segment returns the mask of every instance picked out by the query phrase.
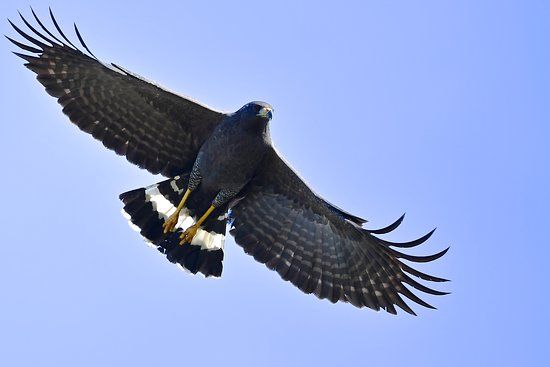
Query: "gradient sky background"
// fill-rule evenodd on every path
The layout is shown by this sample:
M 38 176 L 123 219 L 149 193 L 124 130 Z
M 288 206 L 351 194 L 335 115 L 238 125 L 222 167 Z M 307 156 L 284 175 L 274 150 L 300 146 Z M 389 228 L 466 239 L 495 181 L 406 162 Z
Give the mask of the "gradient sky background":
M 158 83 L 222 110 L 235 110 L 250 100 L 266 100 L 276 108 L 271 133 L 278 148 L 315 190 L 336 204 L 370 220 L 370 228 L 386 225 L 407 211 L 403 226 L 388 238 L 399 242 L 416 238 L 437 225 L 439 231 L 415 253 L 432 253 L 451 245 L 448 255 L 433 264 L 422 265 L 418 268 L 453 280 L 439 288 L 453 292 L 450 296 L 425 298 L 440 309 L 434 311 L 415 307 L 419 317 L 356 309 L 346 304 L 334 305 L 305 295 L 244 253 L 230 238 L 227 242 L 224 275 L 219 281 L 185 274 L 149 248 L 120 215 L 119 193 L 162 180 L 136 168 L 72 126 L 56 104 L 10 51 L 16 49 L 6 41 L 2 44 L 1 122 L 2 192 L 0 264 L 0 366 L 201 365 L 247 366 L 366 365 L 543 365 L 548 356 L 549 333 L 547 267 L 549 244 L 550 3 L 546 1 L 502 1 L 342 2 L 326 5 L 291 2 L 130 2 L 98 1 L 75 5 L 73 1 L 33 1 L 34 9 L 46 19 L 49 4 L 69 34 L 75 20 L 89 46 L 104 61 L 115 62 Z M 30 16 L 26 1 L 1 1 L 1 15 L 17 21 L 17 9 Z M 15 36 L 6 21 L 0 30 Z

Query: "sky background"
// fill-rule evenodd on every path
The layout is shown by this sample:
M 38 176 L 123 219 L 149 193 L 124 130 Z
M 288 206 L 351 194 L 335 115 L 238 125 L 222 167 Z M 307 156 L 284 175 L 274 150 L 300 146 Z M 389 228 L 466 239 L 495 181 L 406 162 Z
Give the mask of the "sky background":
M 384 226 L 406 212 L 404 225 L 387 239 L 398 241 L 411 240 L 438 226 L 430 242 L 411 253 L 428 255 L 451 245 L 451 251 L 437 262 L 418 266 L 420 270 L 453 280 L 438 287 L 453 293 L 446 297 L 425 296 L 437 311 L 414 307 L 419 316 L 393 315 L 320 300 L 302 293 L 250 257 L 228 238 L 223 278 L 216 280 L 187 275 L 147 247 L 120 214 L 119 193 L 162 180 L 136 168 L 70 124 L 58 106 L 10 51 L 16 48 L 6 41 L 2 45 L 1 121 L 2 209 L 0 213 L 0 366 L 202 365 L 244 366 L 371 365 L 547 365 L 549 333 L 547 267 L 549 255 L 550 3 L 546 1 L 422 1 L 301 3 L 296 1 L 252 2 L 167 1 L 119 3 L 110 0 L 76 4 L 72 1 L 31 2 L 45 21 L 49 4 L 70 36 L 75 21 L 93 52 L 104 61 L 113 62 L 221 110 L 234 111 L 250 100 L 265 100 L 276 108 L 270 131 L 276 146 L 316 191 L 335 204 L 370 220 L 369 228 Z M 29 16 L 28 1 L 1 1 L 0 14 L 18 22 L 17 9 Z M 1 33 L 16 35 L 5 21 Z

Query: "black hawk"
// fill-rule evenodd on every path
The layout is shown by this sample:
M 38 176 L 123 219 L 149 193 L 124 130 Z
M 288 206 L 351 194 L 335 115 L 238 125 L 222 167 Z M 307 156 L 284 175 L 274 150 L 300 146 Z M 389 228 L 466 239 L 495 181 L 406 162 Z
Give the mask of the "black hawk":
M 56 98 L 71 122 L 129 161 L 152 173 L 167 176 L 165 181 L 121 194 L 123 213 L 149 244 L 157 249 L 170 261 L 195 274 L 218 277 L 222 274 L 223 247 L 227 224 L 235 240 L 246 252 L 304 292 L 332 302 L 348 302 L 355 306 L 396 313 L 396 305 L 410 314 L 415 313 L 403 300 L 402 295 L 425 307 L 434 308 L 413 293 L 408 287 L 434 295 L 447 294 L 427 287 L 410 276 L 433 282 L 447 281 L 419 271 L 404 263 L 401 259 L 419 263 L 435 260 L 444 255 L 449 248 L 430 256 L 414 256 L 400 252 L 395 248 L 412 248 L 426 241 L 434 231 L 414 241 L 396 244 L 376 237 L 394 230 L 404 218 L 384 228 L 372 230 L 361 227 L 366 221 L 335 206 L 314 193 L 273 148 L 269 132 L 273 109 L 268 103 L 251 101 L 234 113 L 223 113 L 166 90 L 117 65 L 101 63 L 87 47 L 75 25 L 76 35 L 85 52 L 78 49 L 63 33 L 50 10 L 51 19 L 58 35 L 48 29 L 32 11 L 36 25 L 20 17 L 31 32 L 26 33 L 9 21 L 15 31 L 29 43 L 8 39 L 28 54 L 14 53 L 26 61 L 25 66 L 33 72 L 49 94 Z

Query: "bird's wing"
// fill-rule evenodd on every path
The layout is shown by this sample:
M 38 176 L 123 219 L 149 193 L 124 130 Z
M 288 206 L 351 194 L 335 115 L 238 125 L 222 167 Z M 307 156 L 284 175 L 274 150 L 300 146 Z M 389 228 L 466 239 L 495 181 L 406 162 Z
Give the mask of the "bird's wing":
M 415 262 L 426 262 L 434 260 L 445 254 L 446 250 L 431 256 L 412 256 L 397 251 L 391 247 L 413 247 L 426 241 L 434 231 L 417 240 L 405 243 L 393 243 L 380 239 L 374 235 L 388 233 L 399 225 L 403 217 L 388 227 L 377 230 L 362 229 L 351 216 L 326 202 L 312 191 L 272 148 L 267 154 L 258 174 L 243 192 L 243 198 L 234 204 L 231 214 L 233 222 L 231 232 L 238 244 L 249 254 L 272 270 L 276 270 L 283 279 L 291 282 L 305 293 L 313 293 L 320 298 L 335 302 L 340 301 L 349 302 L 358 307 L 366 306 L 376 310 L 383 309 L 396 314 L 395 304 L 412 315 L 414 311 L 403 301 L 400 294 L 423 306 L 432 307 L 409 290 L 407 285 L 429 294 L 441 295 L 446 293 L 430 289 L 411 278 L 408 274 L 430 281 L 440 282 L 446 280 L 425 274 L 401 262 L 400 258 Z
M 172 177 L 191 168 L 199 148 L 223 118 L 224 114 L 166 90 L 118 66 L 103 64 L 89 51 L 75 25 L 75 31 L 82 45 L 89 55 L 76 48 L 62 32 L 50 10 L 52 21 L 60 35 L 56 36 L 46 28 L 33 11 L 37 23 L 35 27 L 22 17 L 23 21 L 35 35 L 31 37 L 9 21 L 14 29 L 32 45 L 24 44 L 8 37 L 11 42 L 34 55 L 15 53 L 28 62 L 24 65 L 37 74 L 37 78 L 49 94 L 57 98 L 67 116 L 82 130 L 90 134 L 119 155 L 124 155 L 131 162 L 155 174 L 159 173 Z M 41 27 L 42 33 L 35 28 Z

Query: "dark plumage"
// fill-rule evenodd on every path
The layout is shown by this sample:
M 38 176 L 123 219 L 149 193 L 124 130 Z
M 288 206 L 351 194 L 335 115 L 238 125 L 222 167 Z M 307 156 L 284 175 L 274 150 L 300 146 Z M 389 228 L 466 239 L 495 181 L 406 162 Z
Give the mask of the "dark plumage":
M 222 272 L 223 246 L 227 221 L 231 223 L 231 233 L 246 252 L 306 293 L 313 293 L 332 302 L 343 301 L 358 306 L 396 313 L 395 305 L 412 314 L 413 310 L 403 301 L 402 295 L 423 306 L 432 307 L 413 293 L 407 286 L 428 294 L 441 295 L 446 293 L 431 289 L 413 279 L 410 275 L 433 282 L 442 282 L 446 280 L 425 274 L 403 263 L 400 259 L 416 262 L 433 261 L 445 254 L 447 249 L 431 256 L 411 256 L 394 249 L 419 246 L 430 237 L 433 231 L 417 240 L 404 243 L 394 243 L 379 239 L 376 235 L 389 233 L 399 226 L 403 217 L 387 227 L 375 231 L 362 228 L 365 220 L 345 212 L 316 195 L 285 162 L 272 147 L 269 131 L 272 108 L 264 102 L 250 102 L 234 113 L 222 113 L 168 91 L 114 64 L 103 64 L 89 51 L 75 25 L 76 36 L 88 54 L 83 53 L 63 34 L 50 10 L 51 20 L 60 35 L 53 35 L 32 11 L 39 30 L 21 16 L 24 23 L 34 35 L 29 35 L 10 22 L 15 30 L 31 44 L 26 44 L 7 38 L 29 54 L 15 53 L 24 59 L 48 93 L 56 98 L 71 121 L 115 152 L 142 168 L 169 178 L 165 181 L 121 194 L 125 214 L 142 236 L 170 260 L 193 273 L 200 272 L 206 276 L 220 276 Z M 173 215 L 177 221 L 173 232 L 162 231 Z M 197 233 L 187 239 L 182 237 L 196 223 L 198 228 Z M 187 189 L 190 193 L 188 200 L 176 210 Z M 211 207 L 211 212 L 201 224 L 198 218 Z

